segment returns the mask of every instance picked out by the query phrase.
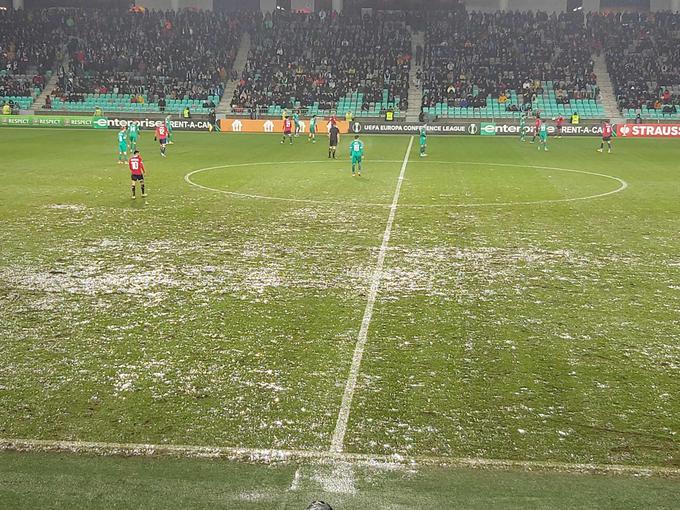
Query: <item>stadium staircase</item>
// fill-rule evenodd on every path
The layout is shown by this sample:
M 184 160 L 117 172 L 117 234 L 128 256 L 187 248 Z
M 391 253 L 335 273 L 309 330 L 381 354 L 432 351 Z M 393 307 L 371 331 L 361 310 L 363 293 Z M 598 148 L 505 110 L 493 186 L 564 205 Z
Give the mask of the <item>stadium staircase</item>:
M 57 86 L 59 80 L 57 72 L 53 72 L 46 84 L 40 95 L 36 98 L 33 104 L 33 109 L 37 111 L 42 110 L 46 100 L 47 95 L 52 95 L 53 91 Z
M 59 79 L 58 72 L 59 67 L 63 65 L 65 71 L 68 73 L 69 69 L 69 59 L 66 44 L 61 49 L 63 57 L 57 60 L 53 66 L 51 75 L 45 85 L 40 95 L 36 97 L 32 107 L 34 110 L 38 111 L 42 110 L 45 103 L 45 100 L 48 95 L 54 97 L 53 93 L 58 84 Z
M 219 115 L 227 115 L 231 114 L 231 102 L 239 80 L 243 72 L 250 52 L 251 44 L 250 34 L 246 32 L 241 39 L 241 41 L 233 67 L 238 77 L 235 81 L 230 78 L 228 82 L 226 83 L 223 95 L 216 109 L 216 113 Z
M 626 123 L 619 110 L 615 92 L 607 68 L 605 57 L 602 55 L 593 55 L 594 71 L 597 77 L 597 84 L 600 90 L 600 103 L 604 108 L 604 114 L 615 124 Z
M 415 63 L 416 48 L 420 45 L 424 50 L 425 46 L 425 41 L 424 32 L 411 29 L 412 53 L 413 57 L 409 75 L 408 109 L 406 115 L 407 122 L 418 122 L 422 104 L 422 84 L 416 81 L 416 74 L 419 68 Z

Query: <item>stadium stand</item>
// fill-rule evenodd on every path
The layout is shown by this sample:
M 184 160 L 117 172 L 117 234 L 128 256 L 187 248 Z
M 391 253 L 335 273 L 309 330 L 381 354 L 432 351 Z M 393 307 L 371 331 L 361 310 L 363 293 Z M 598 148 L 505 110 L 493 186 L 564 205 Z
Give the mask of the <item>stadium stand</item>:
M 422 87 L 422 110 L 440 118 L 513 118 L 530 108 L 552 116 L 578 111 L 583 119 L 604 117 L 591 54 L 603 50 L 619 106 L 627 118 L 680 119 L 680 13 L 644 13 L 590 14 L 584 19 L 582 13 L 498 12 L 492 14 L 469 12 L 462 6 L 444 15 L 375 13 L 366 17 L 359 14 L 306 14 L 277 11 L 274 15 L 217 13 L 192 10 L 138 13 L 89 9 L 0 11 L 0 104 L 8 102 L 17 109 L 30 109 L 66 51 L 71 63 L 58 69 L 59 83 L 51 98 L 51 109 L 90 113 L 98 106 L 106 112 L 181 112 L 188 106 L 192 113 L 206 113 L 221 101 L 226 81 L 237 78 L 232 68 L 242 32 L 251 32 L 251 51 L 231 99 L 233 113 L 255 110 L 277 117 L 283 109 L 305 109 L 307 114 L 352 113 L 355 117 L 383 115 L 388 109 L 404 113 L 408 107 L 409 71 L 417 65 L 417 84 Z M 425 32 L 424 47 L 412 51 L 412 30 Z
M 5 10 L 0 12 L 0 105 L 6 103 L 18 109 L 26 109 L 31 106 L 44 87 L 51 74 L 51 68 L 57 57 L 60 48 L 58 26 L 55 17 L 43 12 Z
M 324 114 L 335 110 L 340 116 L 350 111 L 356 116 L 378 115 L 389 109 L 400 111 L 407 110 L 408 79 L 411 62 L 411 35 L 403 20 L 377 16 L 294 14 L 281 11 L 265 18 L 252 35 L 251 53 L 232 100 L 232 110 L 238 112 L 254 109 L 261 109 L 272 115 L 279 115 L 283 108 L 305 109 L 310 114 Z
M 97 105 L 107 112 L 179 112 L 188 106 L 193 113 L 206 113 L 219 102 L 237 51 L 240 34 L 252 15 L 243 14 L 230 16 L 218 13 L 186 10 L 180 11 L 134 13 L 125 11 L 115 13 L 92 10 L 71 11 L 65 21 L 65 31 L 69 38 L 70 68 L 62 73 L 53 102 L 53 108 L 71 111 L 93 111 Z
M 642 119 L 680 119 L 680 13 L 658 12 L 653 14 L 645 13 L 618 13 L 607 15 L 593 15 L 588 17 L 588 24 L 592 37 L 597 39 L 604 49 L 608 70 L 614 86 L 619 107 L 627 118 L 634 118 L 639 114 Z
M 598 92 L 587 31 L 580 13 L 547 14 L 538 12 L 469 13 L 461 9 L 444 17 L 432 18 L 428 21 L 423 77 L 423 110 L 439 117 L 512 117 L 527 109 L 540 110 L 548 115 L 566 115 L 577 110 L 583 118 L 603 117 L 602 107 L 597 103 Z

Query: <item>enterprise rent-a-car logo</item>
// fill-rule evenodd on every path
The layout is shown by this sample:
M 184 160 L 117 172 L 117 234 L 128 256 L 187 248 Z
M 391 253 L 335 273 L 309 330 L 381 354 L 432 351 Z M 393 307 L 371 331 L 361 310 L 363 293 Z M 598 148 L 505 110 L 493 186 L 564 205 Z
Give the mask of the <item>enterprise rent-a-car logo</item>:
M 129 125 L 134 122 L 142 128 L 149 128 L 154 129 L 162 125 L 165 121 L 161 119 L 156 120 L 147 118 L 139 119 L 107 118 L 103 117 L 96 120 L 95 123 L 98 127 L 114 127 L 118 128 Z M 171 120 L 170 122 L 173 129 L 186 130 L 208 130 L 209 126 L 209 121 Z

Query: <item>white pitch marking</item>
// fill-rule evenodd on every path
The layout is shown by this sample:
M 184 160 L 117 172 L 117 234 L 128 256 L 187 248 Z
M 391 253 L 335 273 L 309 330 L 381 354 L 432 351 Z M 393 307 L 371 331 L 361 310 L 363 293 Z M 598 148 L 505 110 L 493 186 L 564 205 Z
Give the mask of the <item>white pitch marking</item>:
M 506 470 L 511 469 L 546 472 L 583 473 L 680 478 L 680 468 L 676 467 L 587 463 L 576 463 L 541 461 L 529 461 L 502 459 L 468 458 L 464 457 L 378 455 L 357 453 L 335 453 L 324 450 L 266 449 L 165 444 L 161 445 L 128 443 L 120 443 L 0 438 L 0 451 L 55 452 L 114 456 L 147 457 L 155 457 L 160 456 L 186 458 L 224 459 L 256 462 L 290 462 L 298 460 L 310 460 L 325 463 L 348 462 L 361 465 L 376 466 L 410 466 L 414 465 Z
M 401 204 L 400 208 L 468 208 L 518 206 L 531 205 L 542 205 L 590 200 L 604 197 L 624 191 L 628 187 L 628 183 L 619 177 L 581 170 L 529 165 L 477 162 L 452 162 L 428 160 L 418 162 L 423 163 L 457 165 L 479 165 L 522 168 L 530 168 L 542 170 L 551 170 L 582 174 L 605 178 L 619 182 L 619 187 L 610 191 L 588 196 L 557 199 L 526 201 L 496 202 L 461 204 Z M 188 184 L 205 190 L 243 198 L 324 205 L 346 206 L 348 205 L 372 207 L 389 207 L 389 204 L 362 202 L 353 203 L 307 199 L 300 199 L 241 193 L 208 187 L 194 182 L 190 179 L 194 174 L 217 169 L 281 164 L 326 163 L 322 161 L 298 161 L 249 163 L 219 166 L 197 169 L 185 175 L 184 179 Z M 372 160 L 376 163 L 401 163 L 401 161 L 385 160 Z
M 360 329 L 355 347 L 351 365 L 332 439 L 330 451 L 335 453 L 342 452 L 352 402 L 364 349 L 376 299 L 382 276 L 385 258 L 395 216 L 401 188 L 413 143 L 413 136 L 411 136 L 402 165 L 395 190 L 375 269 L 372 277 L 372 281 Z

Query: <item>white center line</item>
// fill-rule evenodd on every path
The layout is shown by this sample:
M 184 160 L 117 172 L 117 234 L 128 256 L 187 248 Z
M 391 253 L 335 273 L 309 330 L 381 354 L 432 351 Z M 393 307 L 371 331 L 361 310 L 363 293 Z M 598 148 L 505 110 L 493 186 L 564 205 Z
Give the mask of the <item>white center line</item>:
M 376 267 L 372 277 L 372 281 L 360 329 L 355 347 L 351 365 L 335 427 L 329 452 L 338 453 L 343 451 L 345 436 L 353 398 L 373 311 L 383 272 L 385 256 L 389 242 L 396 213 L 401 188 L 413 143 L 413 136 L 411 136 L 402 165 L 391 205 L 390 210 L 379 253 Z

